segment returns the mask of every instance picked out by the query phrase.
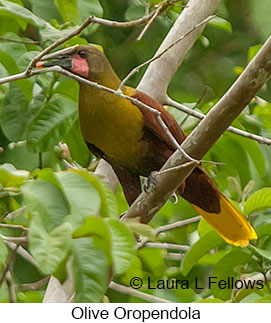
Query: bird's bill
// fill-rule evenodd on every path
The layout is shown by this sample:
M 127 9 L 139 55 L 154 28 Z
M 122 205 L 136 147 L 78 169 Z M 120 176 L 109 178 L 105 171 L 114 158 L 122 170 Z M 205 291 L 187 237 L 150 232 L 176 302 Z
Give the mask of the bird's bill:
M 75 52 L 78 45 L 74 45 L 76 46 L 69 47 L 44 56 L 41 59 L 36 65 L 36 67 L 44 67 L 59 66 L 65 69 L 71 69 L 72 67 L 72 59 L 71 55 Z

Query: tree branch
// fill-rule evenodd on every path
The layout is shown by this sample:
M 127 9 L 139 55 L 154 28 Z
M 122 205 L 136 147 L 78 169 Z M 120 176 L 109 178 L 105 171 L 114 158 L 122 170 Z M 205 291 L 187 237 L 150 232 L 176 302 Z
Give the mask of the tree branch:
M 168 50 L 163 57 L 156 60 L 150 64 L 139 84 L 138 89 L 154 98 L 162 103 L 166 101 L 166 94 L 168 86 L 173 76 L 183 61 L 185 56 L 197 39 L 206 25 L 206 23 L 191 33 L 175 46 Z M 208 0 L 202 1 L 194 0 L 190 0 L 188 4 L 176 21 L 154 56 L 158 55 L 166 49 L 170 45 L 187 33 L 190 29 L 199 24 L 214 13 L 220 2 L 220 0 Z
M 200 160 L 209 150 L 223 133 L 243 110 L 269 78 L 271 74 L 271 38 L 268 39 L 237 80 L 216 105 L 211 109 L 207 115 L 186 139 L 181 146 L 192 157 Z M 122 218 L 128 218 L 139 217 L 143 223 L 148 223 L 163 205 L 172 193 L 176 191 L 180 184 L 191 172 L 196 167 L 195 163 L 189 162 L 189 167 L 185 167 L 183 173 L 178 174 L 169 172 L 165 177 L 161 176 L 157 178 L 157 184 L 155 192 L 142 193 L 125 214 Z M 161 170 L 168 169 L 182 164 L 187 161 L 177 150 L 163 166 Z M 167 192 L 164 187 L 168 188 Z

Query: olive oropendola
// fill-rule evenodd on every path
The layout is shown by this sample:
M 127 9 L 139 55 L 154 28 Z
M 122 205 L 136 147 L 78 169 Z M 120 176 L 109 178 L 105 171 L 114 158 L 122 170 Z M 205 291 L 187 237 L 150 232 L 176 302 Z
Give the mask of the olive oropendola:
M 176 147 L 165 132 L 154 114 L 150 111 L 134 104 L 123 98 L 84 83 L 80 82 L 79 101 L 79 118 L 82 135 L 92 153 L 110 163 L 116 174 L 122 186 L 127 201 L 130 206 L 141 192 L 140 176 L 149 176 L 152 171 L 158 171 L 174 151 Z M 177 192 L 193 206 L 214 228 L 228 243 L 240 246 L 246 246 L 250 239 L 257 239 L 255 231 L 243 216 L 224 196 L 214 185 L 202 167 L 197 167 L 180 186 Z M 121 82 L 104 54 L 94 46 L 82 45 L 77 45 L 45 56 L 43 60 L 48 62 L 38 64 L 37 67 L 41 67 L 58 65 L 82 77 L 113 89 L 117 90 Z M 136 98 L 140 101 L 161 112 L 162 119 L 179 144 L 184 141 L 185 135 L 175 120 L 160 103 L 147 95 L 131 87 L 125 86 L 121 89 L 124 94 Z

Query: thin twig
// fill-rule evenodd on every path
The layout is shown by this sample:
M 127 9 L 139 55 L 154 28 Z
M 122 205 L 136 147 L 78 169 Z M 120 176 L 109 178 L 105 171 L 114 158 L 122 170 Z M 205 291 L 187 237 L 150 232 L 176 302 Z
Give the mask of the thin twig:
M 18 216 L 25 211 L 26 211 L 27 207 L 28 206 L 24 206 L 10 213 L 5 214 L 5 215 L 0 218 L 0 222 L 4 219 L 6 218 L 7 219 L 11 220 Z
M 112 281 L 109 286 L 109 288 L 110 288 L 121 293 L 127 294 L 141 299 L 152 303 L 171 303 L 170 301 L 145 293 L 139 291 L 131 288 L 131 287 L 124 286 L 116 283 Z
M 5 241 L 3 242 L 12 242 L 18 244 L 16 245 L 21 245 L 26 243 L 28 242 L 28 238 L 26 236 L 18 237 L 11 237 L 5 236 L 1 234 L 0 233 L 0 237 Z
M 0 223 L 0 229 L 1 227 L 3 228 L 18 229 L 25 231 L 29 231 L 29 228 L 25 227 L 22 225 L 8 224 Z
M 6 274 L 6 280 L 9 292 L 10 303 L 16 303 L 16 297 L 15 288 L 12 280 L 12 276 L 9 270 Z
M 166 259 L 171 260 L 179 261 L 183 259 L 182 258 L 184 257 L 184 254 L 178 253 L 166 253 L 165 256 Z
M 17 247 L 11 252 L 8 260 L 2 272 L 2 274 L 0 280 L 0 289 L 6 277 L 7 272 L 9 271 L 11 266 L 15 259 L 16 253 L 19 246 L 15 246 Z
M 167 135 L 176 148 L 177 149 L 179 149 L 184 156 L 185 156 L 188 161 L 196 161 L 196 160 L 187 154 L 181 147 L 178 143 L 174 136 L 173 136 L 168 128 L 164 122 L 161 117 L 161 115 L 160 113 L 156 115 L 156 117 L 159 123 L 163 129 L 164 131 Z
M 95 23 L 110 27 L 124 28 L 128 28 L 138 26 L 147 22 L 151 20 L 155 14 L 157 17 L 157 10 L 159 15 L 162 12 L 171 5 L 181 0 L 165 0 L 159 4 L 159 8 L 146 15 L 143 17 L 133 21 L 123 22 L 113 21 L 91 16 L 92 23 Z
M 21 246 L 19 246 L 16 244 L 12 242 L 5 242 L 8 247 L 12 250 L 15 250 L 16 248 L 16 252 L 22 257 L 34 266 L 39 269 L 39 266 L 35 259 L 30 255 L 26 249 Z
M 208 17 L 187 31 L 187 32 L 172 43 L 164 50 L 160 53 L 156 55 L 152 58 L 139 65 L 132 70 L 122 81 L 120 85 L 118 90 L 121 90 L 122 88 L 129 79 L 143 67 L 150 64 L 151 63 L 159 58 L 163 55 L 170 49 L 198 28 L 207 23 L 207 22 L 215 17 L 214 15 Z
M 155 11 L 151 18 L 145 26 L 138 37 L 137 38 L 136 40 L 139 41 L 141 40 L 149 28 L 150 26 L 156 18 L 160 13 L 159 7 L 156 11 L 155 9 Z
M 158 235 L 163 232 L 165 232 L 171 230 L 172 230 L 183 227 L 190 224 L 197 222 L 201 220 L 201 216 L 197 216 L 184 220 L 178 221 L 171 224 L 166 225 L 162 226 L 161 226 L 157 229 L 156 230 L 156 235 Z
M 250 133 L 240 129 L 231 126 L 227 128 L 227 131 L 231 132 L 235 134 L 240 135 L 249 139 L 251 139 L 263 144 L 271 145 L 271 139 Z M 167 97 L 165 104 L 169 105 L 194 117 L 199 119 L 202 120 L 206 117 L 205 115 L 197 111 L 191 109 L 182 104 L 175 101 L 168 97 Z
M 155 230 L 155 232 L 156 238 L 160 233 L 165 232 L 171 230 L 172 230 L 186 226 L 193 223 L 197 222 L 201 220 L 201 216 L 197 216 L 184 220 L 178 221 L 167 225 L 161 226 Z M 143 240 L 137 244 L 137 250 L 138 250 L 144 247 L 148 244 L 149 244 L 149 239 L 144 239 L 146 240 Z
M 143 246 L 145 247 L 161 249 L 169 249 L 178 250 L 182 252 L 188 251 L 190 247 L 186 245 L 181 245 L 169 243 L 164 243 L 148 242 Z
M 48 283 L 50 276 L 48 276 L 40 280 L 33 283 L 29 283 L 17 285 L 15 285 L 15 289 L 22 290 L 29 290 L 33 291 L 38 290 Z
M 3 41 L 10 42 L 19 43 L 26 44 L 39 45 L 39 42 L 37 41 L 31 41 L 21 40 L 9 39 L 4 37 L 0 37 L 0 40 Z
M 192 108 L 192 110 L 195 110 L 200 104 L 203 98 L 206 93 L 207 89 L 207 86 L 205 86 L 195 105 Z M 181 126 L 185 123 L 189 116 L 188 114 L 187 114 L 184 119 L 183 119 L 179 125 Z

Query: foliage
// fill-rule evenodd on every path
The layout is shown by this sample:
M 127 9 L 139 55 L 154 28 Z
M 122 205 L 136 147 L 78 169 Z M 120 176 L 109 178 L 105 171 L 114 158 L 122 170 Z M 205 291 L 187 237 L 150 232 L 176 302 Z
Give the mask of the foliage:
M 97 163 L 89 153 L 80 133 L 77 114 L 78 86 L 76 82 L 58 74 L 45 74 L 0 86 L 0 146 L 4 149 L 0 154 L 0 222 L 11 226 L 0 228 L 0 270 L 7 264 L 11 251 L 5 237 L 20 237 L 24 231 L 15 226 L 24 226 L 27 230 L 28 243 L 25 247 L 37 264 L 30 263 L 18 253 L 13 264 L 13 281 L 18 287 L 16 295 L 19 302 L 42 302 L 46 284 L 38 291 L 22 291 L 20 285 L 37 281 L 51 274 L 63 282 L 67 277 L 67 267 L 72 270 L 76 291 L 75 300 L 85 302 L 100 302 L 105 292 L 111 302 L 129 302 L 141 300 L 128 295 L 124 295 L 107 288 L 108 279 L 114 277 L 114 281 L 128 286 L 132 277 L 140 277 L 143 282 L 142 291 L 176 302 L 270 302 L 270 289 L 264 282 L 261 290 L 255 286 L 249 289 L 218 288 L 216 284 L 208 285 L 208 279 L 213 276 L 222 281 L 231 276 L 235 280 L 269 271 L 271 264 L 271 197 L 271 183 L 270 148 L 236 135 L 225 133 L 205 158 L 226 165 L 212 164 L 204 165 L 216 184 L 250 219 L 260 238 L 244 249 L 228 245 L 204 220 L 155 236 L 154 228 L 194 216 L 196 212 L 182 199 L 175 205 L 170 200 L 153 220 L 151 226 L 118 222 L 118 216 L 128 208 L 120 188 L 115 195 L 103 181 L 92 173 Z M 224 0 L 219 8 L 217 18 L 210 22 L 170 84 L 169 95 L 180 102 L 187 102 L 194 108 L 206 113 L 228 88 L 259 49 L 265 38 L 270 20 L 267 16 L 269 1 L 246 1 Z M 30 60 L 39 52 L 55 40 L 67 34 L 90 15 L 121 21 L 136 19 L 144 15 L 147 1 L 120 0 L 55 0 L 0 0 L 0 37 L 9 41 L 1 40 L 0 61 L 0 77 L 24 71 Z M 143 27 L 120 29 L 91 25 L 79 36 L 68 41 L 64 46 L 93 43 L 101 45 L 121 78 L 125 77 L 131 69 L 151 57 L 182 9 L 178 6 L 172 6 L 153 22 L 142 40 L 135 41 Z M 234 123 L 235 127 L 263 136 L 271 137 L 271 126 L 270 83 L 268 83 Z M 138 234 L 153 241 L 186 244 L 189 248 L 184 256 L 170 249 L 153 249 L 146 247 L 136 250 L 136 238 Z M 147 289 L 148 276 L 154 281 L 171 279 L 187 281 L 190 289 Z M 187 134 L 197 125 L 198 121 L 170 108 L 171 112 Z M 6 282 L 0 289 L 0 302 L 9 302 L 9 296 Z M 128 81 L 129 85 L 136 86 L 145 71 L 141 70 Z M 72 170 L 66 168 L 67 162 L 78 167 Z M 152 9 L 160 1 L 149 1 Z M 204 91 L 201 101 L 195 104 Z

